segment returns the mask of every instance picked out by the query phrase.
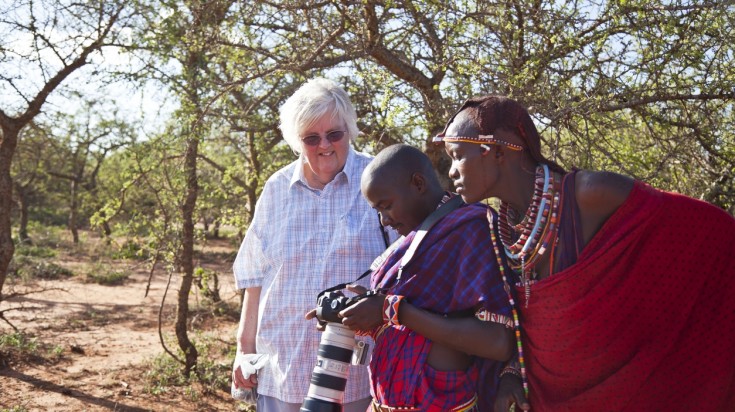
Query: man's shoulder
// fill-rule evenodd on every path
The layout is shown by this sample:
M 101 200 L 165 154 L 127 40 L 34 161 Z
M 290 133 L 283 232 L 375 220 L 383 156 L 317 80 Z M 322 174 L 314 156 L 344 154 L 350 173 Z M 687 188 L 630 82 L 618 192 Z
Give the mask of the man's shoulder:
M 591 171 L 581 170 L 576 175 L 575 183 L 576 199 L 579 209 L 583 216 L 601 217 L 606 220 L 618 207 L 624 203 L 633 187 L 634 183 L 633 179 L 616 173 L 603 171 Z
M 454 210 L 450 215 L 454 215 L 459 219 L 469 220 L 478 219 L 486 220 L 487 213 L 490 208 L 489 206 L 482 203 L 475 203 L 467 204 L 463 203 L 460 207 Z
M 474 203 L 470 204 L 463 204 L 446 216 L 446 220 L 443 226 L 451 231 L 459 231 L 467 228 L 467 226 L 475 226 L 488 227 L 487 214 L 489 206 L 481 203 Z

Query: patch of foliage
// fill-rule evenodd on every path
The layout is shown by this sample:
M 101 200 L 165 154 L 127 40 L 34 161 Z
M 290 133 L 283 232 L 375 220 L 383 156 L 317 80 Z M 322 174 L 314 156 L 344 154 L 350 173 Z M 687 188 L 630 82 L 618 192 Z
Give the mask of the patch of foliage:
M 33 245 L 22 244 L 17 246 L 16 245 L 15 253 L 16 255 L 42 258 L 48 258 L 55 257 L 57 254 L 55 250 L 49 247 Z
M 116 271 L 94 271 L 96 272 L 87 273 L 85 278 L 85 282 L 90 283 L 94 283 L 107 286 L 115 286 L 124 284 L 130 275 L 128 272 Z
M 15 332 L 6 334 L 0 334 L 0 359 L 8 359 L 12 362 L 44 363 L 50 361 L 55 361 L 61 359 L 63 352 L 63 347 L 58 345 L 52 346 L 42 343 L 34 336 L 21 332 Z
M 219 276 L 217 271 L 206 269 L 201 267 L 197 267 L 194 272 L 194 281 L 199 288 L 207 302 L 216 305 L 222 301 L 220 294 Z
M 68 236 L 68 230 L 63 226 L 58 226 L 44 225 L 38 222 L 32 221 L 28 224 L 29 235 L 37 247 L 44 247 L 57 248 L 63 245 L 69 245 L 69 243 L 66 239 Z
M 149 249 L 147 247 L 143 247 L 140 243 L 133 240 L 126 240 L 120 247 L 120 249 L 112 253 L 111 256 L 114 259 L 118 259 L 141 260 L 146 259 L 150 257 Z
M 26 408 L 22 406 L 12 406 L 14 407 L 0 409 L 0 412 L 27 412 L 30 411 Z
M 193 401 L 197 401 L 200 397 L 199 390 L 209 393 L 220 391 L 229 392 L 230 388 L 231 362 L 234 357 L 235 344 L 229 345 L 210 337 L 200 336 L 192 341 L 199 354 L 196 370 L 187 378 L 182 372 L 184 366 L 165 353 L 155 357 L 150 361 L 149 370 L 144 376 L 145 384 L 144 391 L 151 394 L 156 395 L 171 391 L 175 387 L 179 388 L 188 397 Z M 179 350 L 176 355 L 183 359 L 183 353 Z
M 39 280 L 56 280 L 73 276 L 73 272 L 66 268 L 55 263 L 33 257 L 20 255 L 14 257 L 11 261 L 8 272 L 11 277 L 19 278 L 24 281 Z
M 39 345 L 36 338 L 19 332 L 0 335 L 0 350 L 11 350 L 23 352 L 33 355 L 37 354 L 39 349 Z

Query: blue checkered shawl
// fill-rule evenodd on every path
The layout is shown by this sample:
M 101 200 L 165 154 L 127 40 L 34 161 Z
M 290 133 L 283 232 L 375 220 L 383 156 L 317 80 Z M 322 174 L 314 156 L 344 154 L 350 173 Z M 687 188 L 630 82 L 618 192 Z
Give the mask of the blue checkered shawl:
M 433 226 L 416 251 L 413 258 L 404 269 L 400 281 L 397 277 L 402 258 L 417 232 L 411 232 L 371 277 L 372 287 L 386 288 L 389 294 L 402 295 L 413 305 L 433 313 L 450 315 L 457 312 L 465 312 L 468 317 L 480 309 L 506 316 L 511 316 L 511 310 L 494 253 L 486 215 L 487 207 L 481 204 L 463 205 L 443 218 Z M 456 393 L 456 397 L 441 391 L 460 392 L 459 386 L 452 388 L 449 381 L 458 377 L 444 375 L 435 379 L 445 382 L 426 382 L 427 376 L 436 371 L 427 371 L 426 359 L 431 346 L 430 341 L 402 326 L 388 328 L 378 337 L 370 367 L 373 394 L 379 402 L 391 406 L 413 406 L 425 410 L 439 410 L 444 407 L 449 408 L 462 402 L 464 394 Z M 470 369 L 477 368 L 479 379 L 474 371 L 466 371 L 477 382 L 470 382 L 479 395 L 481 410 L 490 410 L 496 391 L 499 362 L 477 359 Z M 443 388 L 432 388 L 434 384 Z

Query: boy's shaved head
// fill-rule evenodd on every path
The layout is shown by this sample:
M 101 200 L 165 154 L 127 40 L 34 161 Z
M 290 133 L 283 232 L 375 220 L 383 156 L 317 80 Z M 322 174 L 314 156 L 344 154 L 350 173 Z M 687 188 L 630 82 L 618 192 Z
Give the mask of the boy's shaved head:
M 438 178 L 427 155 L 418 149 L 404 144 L 397 144 L 382 150 L 369 164 L 361 176 L 361 191 L 370 206 L 378 211 L 382 224 L 391 227 L 400 234 L 405 236 L 415 229 L 436 209 L 444 194 Z
M 440 184 L 438 178 L 431 162 L 427 155 L 415 147 L 403 144 L 397 144 L 388 147 L 380 152 L 370 163 L 362 174 L 361 182 L 361 186 L 364 190 L 374 182 L 379 182 L 389 184 L 397 183 L 405 180 L 406 184 L 408 183 L 414 173 L 421 173 L 426 179 L 430 187 L 440 188 Z

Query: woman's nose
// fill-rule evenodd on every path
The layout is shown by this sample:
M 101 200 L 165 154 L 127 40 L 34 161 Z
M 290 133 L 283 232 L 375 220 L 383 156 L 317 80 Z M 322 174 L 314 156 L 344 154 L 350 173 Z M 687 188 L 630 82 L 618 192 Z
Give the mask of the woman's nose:
M 448 175 L 449 178 L 452 179 L 456 179 L 460 176 L 459 175 L 457 168 L 452 165 L 449 170 Z
M 326 135 L 322 136 L 323 135 L 319 135 L 320 139 L 319 143 L 319 147 L 324 148 L 326 148 L 331 145 L 331 142 L 327 139 Z

